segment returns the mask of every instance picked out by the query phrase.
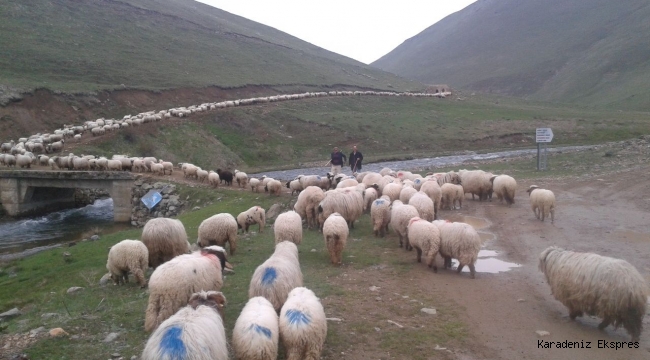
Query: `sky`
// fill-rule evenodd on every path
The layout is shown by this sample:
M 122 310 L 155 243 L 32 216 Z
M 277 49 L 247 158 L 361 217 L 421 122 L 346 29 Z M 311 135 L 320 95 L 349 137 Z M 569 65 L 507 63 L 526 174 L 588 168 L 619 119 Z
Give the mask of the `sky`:
M 400 1 L 354 0 L 329 0 L 325 1 L 301 0 L 197 0 L 199 1 L 246 18 L 275 28 L 323 48 L 368 64 L 380 58 L 408 39 L 450 14 L 462 9 L 477 0 L 404 0 Z

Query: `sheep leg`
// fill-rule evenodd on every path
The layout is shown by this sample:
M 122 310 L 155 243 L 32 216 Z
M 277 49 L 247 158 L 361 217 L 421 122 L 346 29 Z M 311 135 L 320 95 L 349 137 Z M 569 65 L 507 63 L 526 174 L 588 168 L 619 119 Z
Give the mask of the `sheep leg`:
M 399 233 L 398 232 L 399 240 L 399 247 L 403 247 L 402 235 Z
M 459 264 L 457 268 L 457 273 L 461 273 L 462 270 L 464 266 L 465 265 L 459 262 Z
M 611 319 L 607 317 L 605 317 L 602 322 L 598 325 L 598 329 L 600 330 L 604 330 L 611 322 Z
M 133 271 L 133 274 L 141 288 L 147 287 L 146 286 L 146 280 L 143 272 L 141 269 L 137 269 Z
M 554 223 L 554 210 L 552 207 L 549 212 L 550 212 L 551 218 L 551 223 Z
M 468 266 L 470 270 L 470 277 L 471 279 L 475 279 L 475 265 L 473 264 L 469 264 Z
M 447 257 L 443 256 L 444 260 L 444 268 L 451 268 L 452 263 L 451 261 L 451 257 Z
M 569 315 L 571 320 L 575 320 L 576 317 L 580 317 L 583 316 L 583 312 L 578 310 L 571 310 Z
M 231 256 L 234 255 L 237 246 L 236 245 L 236 237 L 232 237 L 228 239 L 228 242 L 230 246 L 230 254 Z
M 421 263 L 422 250 L 420 248 L 416 248 L 417 256 L 417 262 L 420 263 Z
M 320 346 L 311 345 L 306 349 L 306 353 L 304 359 L 307 360 L 319 360 L 320 358 L 321 350 Z
M 302 360 L 303 358 L 300 349 L 290 348 L 292 349 L 287 349 L 286 359 L 289 360 Z
M 545 218 L 546 213 L 546 209 L 545 208 L 541 208 L 540 211 L 540 215 L 541 219 L 540 219 L 543 223 Z

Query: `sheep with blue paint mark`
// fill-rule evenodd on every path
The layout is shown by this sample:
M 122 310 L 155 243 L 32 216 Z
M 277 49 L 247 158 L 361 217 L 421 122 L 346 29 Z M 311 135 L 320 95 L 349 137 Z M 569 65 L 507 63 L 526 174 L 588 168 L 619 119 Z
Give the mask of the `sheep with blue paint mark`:
M 236 359 L 241 360 L 276 360 L 278 355 L 279 331 L 279 323 L 278 316 L 272 304 L 264 297 L 258 296 L 250 299 L 242 310 L 237 320 L 233 329 L 232 344 L 233 351 Z
M 373 225 L 373 230 L 375 237 L 379 236 L 384 237 L 388 230 L 388 226 L 390 222 L 391 218 L 391 207 L 390 209 L 391 202 L 388 196 L 383 197 L 373 201 L 370 210 L 371 218 Z
M 220 292 L 212 291 L 201 291 L 191 296 L 187 305 L 161 324 L 148 340 L 141 357 L 142 360 L 177 360 L 181 359 L 204 360 L 229 360 L 228 348 L 224 326 L 223 313 L 227 298 Z
M 289 293 L 293 288 L 302 286 L 303 282 L 303 276 L 300 267 L 298 255 L 298 248 L 293 242 L 287 241 L 282 241 L 276 245 L 274 253 L 266 261 L 256 268 L 251 280 L 249 288 L 249 299 L 258 296 L 262 296 L 271 302 L 276 312 L 279 312 L 286 300 Z
M 286 302 L 282 308 L 279 320 L 280 337 L 286 350 L 287 360 L 316 360 L 320 359 L 320 355 L 327 336 L 327 323 L 324 309 L 320 301 L 316 296 L 313 291 L 303 287 L 297 287 L 290 292 Z

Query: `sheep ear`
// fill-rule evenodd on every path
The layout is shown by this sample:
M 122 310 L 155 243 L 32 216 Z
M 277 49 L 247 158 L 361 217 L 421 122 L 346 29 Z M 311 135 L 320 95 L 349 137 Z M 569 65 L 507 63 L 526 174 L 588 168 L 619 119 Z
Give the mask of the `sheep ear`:
M 227 305 L 227 301 L 223 293 L 219 292 L 212 292 L 208 295 L 207 300 L 209 301 L 213 301 L 219 308 L 223 308 Z
M 226 269 L 230 269 L 230 270 L 234 269 L 233 265 L 231 264 L 227 261 L 226 260 L 224 266 Z

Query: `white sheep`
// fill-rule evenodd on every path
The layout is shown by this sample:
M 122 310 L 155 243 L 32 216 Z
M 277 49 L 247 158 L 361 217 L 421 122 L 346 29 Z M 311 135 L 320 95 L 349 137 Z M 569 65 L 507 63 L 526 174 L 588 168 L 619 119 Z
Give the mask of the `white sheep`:
M 249 288 L 249 299 L 258 296 L 262 296 L 271 302 L 276 312 L 280 311 L 287 298 L 290 291 L 296 287 L 302 286 L 303 282 L 303 276 L 300 267 L 298 255 L 298 247 L 292 242 L 286 240 L 276 244 L 274 253 L 263 263 L 257 267 L 252 277 Z
M 364 200 L 363 210 L 365 213 L 369 213 L 371 208 L 372 203 L 378 198 L 378 193 L 376 188 L 374 187 L 370 187 L 365 190 L 365 191 L 363 195 L 363 202 Z
M 501 203 L 504 199 L 508 205 L 514 204 L 515 193 L 517 186 L 516 180 L 512 177 L 507 175 L 500 175 L 496 176 L 493 176 L 489 179 L 492 183 L 493 191 Z
M 424 219 L 428 221 L 433 221 L 435 217 L 435 213 L 434 202 L 424 193 L 420 192 L 416 192 L 410 199 L 408 205 L 415 207 L 419 214 L 420 218 Z
M 326 247 L 330 257 L 331 263 L 337 265 L 341 265 L 342 261 L 342 252 L 345 247 L 349 233 L 349 231 L 346 220 L 338 213 L 332 213 L 325 221 L 323 227 L 323 235 Z
M 389 196 L 392 202 L 396 200 L 399 200 L 400 194 L 403 187 L 402 183 L 394 182 L 393 183 L 389 183 L 385 185 L 381 191 L 382 196 L 385 195 Z
M 617 328 L 622 325 L 631 336 L 633 342 L 639 341 L 650 292 L 645 278 L 627 261 L 590 253 L 581 253 L 565 250 L 559 247 L 551 246 L 540 253 L 539 268 L 544 274 L 555 298 L 568 308 L 570 317 L 573 321 L 578 316 L 582 316 L 586 313 L 591 316 L 597 316 L 603 319 L 598 327 L 601 331 L 611 323 Z
M 191 177 L 197 178 L 197 172 L 199 169 L 198 167 L 192 164 L 191 164 L 186 163 L 182 165 L 182 169 L 184 173 L 184 177 L 187 178 L 193 178 Z
M 107 160 L 107 169 L 110 171 L 122 171 L 122 162 L 119 160 Z
M 239 214 L 236 219 L 238 225 L 238 229 L 242 229 L 242 233 L 247 233 L 250 225 L 254 224 L 258 224 L 259 228 L 258 230 L 261 234 L 264 229 L 266 220 L 265 215 L 265 211 L 262 207 L 258 206 L 254 206 L 249 209 Z
M 261 180 L 260 180 L 256 178 L 250 178 L 248 184 L 251 188 L 251 191 L 254 192 L 259 192 L 259 187 L 261 184 Z
M 160 161 L 159 159 L 159 163 L 163 165 L 163 175 L 165 175 L 167 171 L 169 171 L 169 175 L 172 175 L 173 171 L 173 163 L 171 162 L 166 162 L 161 159 Z
M 471 193 L 473 200 L 475 195 L 478 196 L 480 201 L 486 200 L 492 196 L 492 183 L 490 179 L 493 175 L 482 170 L 459 170 L 458 174 L 460 175 L 461 181 L 465 194 Z
M 148 263 L 150 267 L 155 268 L 164 263 L 179 255 L 186 254 L 190 251 L 187 234 L 183 224 L 180 220 L 168 218 L 155 218 L 147 221 L 142 232 L 141 240 L 148 250 Z
M 229 244 L 229 249 L 230 255 L 233 255 L 236 250 L 237 244 L 237 221 L 230 213 L 220 213 L 202 221 L 198 229 L 198 237 L 197 244 L 201 247 L 212 245 L 225 246 L 226 242 Z
M 145 331 L 150 332 L 154 330 L 166 319 L 187 303 L 192 295 L 199 291 L 219 291 L 223 285 L 222 270 L 231 267 L 226 261 L 225 250 L 218 246 L 211 246 L 190 254 L 180 255 L 158 267 L 152 274 L 149 281 L 149 296 L 147 308 L 145 314 Z
M 441 200 L 441 208 L 448 208 L 449 210 L 456 209 L 456 202 L 458 202 L 458 209 L 462 208 L 462 202 L 464 198 L 464 191 L 462 186 L 450 183 L 444 183 L 441 188 L 442 195 Z
M 158 163 L 155 163 L 151 164 L 151 172 L 156 175 L 164 175 L 164 168 L 163 164 Z
M 294 205 L 294 210 L 306 221 L 308 228 L 314 228 L 318 226 L 317 222 L 318 206 L 325 196 L 323 191 L 320 187 L 314 186 L 309 186 L 299 193 L 296 203 Z
M 208 179 L 209 173 L 207 170 L 204 170 L 200 168 L 197 168 L 196 175 L 198 181 L 202 183 L 206 180 Z
M 342 188 L 344 189 L 339 189 L 327 191 L 323 200 L 319 203 L 318 210 L 318 217 L 321 230 L 325 220 L 333 213 L 339 213 L 347 221 L 349 228 L 354 228 L 354 223 L 363 213 L 363 191 L 358 188 Z
M 304 176 L 306 175 L 301 175 L 297 177 L 301 184 L 303 188 L 307 188 L 309 186 L 317 186 L 324 190 L 328 190 L 330 187 L 330 181 L 328 177 L 322 177 L 318 175 L 312 175 Z
M 272 180 L 268 181 L 265 187 L 265 191 L 268 191 L 270 195 L 274 195 L 277 196 L 281 195 L 282 187 L 282 183 L 279 181 L 274 179 L 270 179 Z
M 442 200 L 442 191 L 440 185 L 435 181 L 426 181 L 421 184 L 420 191 L 426 194 L 434 203 L 435 214 L 435 218 L 438 218 L 438 212 L 440 208 Z
M 250 299 L 243 308 L 233 328 L 232 341 L 232 347 L 236 359 L 243 360 L 276 360 L 278 355 L 279 331 L 279 320 L 278 315 L 270 302 L 265 297 L 257 296 Z
M 531 207 L 536 216 L 536 218 L 542 221 L 550 214 L 552 224 L 554 221 L 554 215 L 556 203 L 554 194 L 552 191 L 540 188 L 536 185 L 531 185 L 527 191 L 529 194 L 530 199 Z
M 246 173 L 236 170 L 234 170 L 234 176 L 236 181 L 240 187 L 246 187 L 248 183 L 248 177 Z
M 303 189 L 299 179 L 294 179 L 296 180 L 289 181 L 286 183 L 287 189 L 288 187 L 291 191 L 291 195 L 295 194 L 293 193 L 295 192 L 299 194 Z
M 219 176 L 216 172 L 212 171 L 211 170 L 208 174 L 208 182 L 212 187 L 216 188 L 219 186 L 220 180 Z
M 320 301 L 311 290 L 303 287 L 297 287 L 290 292 L 286 302 L 282 308 L 279 319 L 279 324 L 280 336 L 287 355 L 287 360 L 316 360 L 320 359 L 321 352 L 327 335 L 327 322 L 324 310 Z
M 410 247 L 415 248 L 417 253 L 417 261 L 421 262 L 422 255 L 424 255 L 428 267 L 432 268 L 434 272 L 437 272 L 437 267 L 435 263 L 435 258 L 440 246 L 440 232 L 437 226 L 430 222 L 417 217 L 411 219 L 407 228 L 407 234 Z
M 443 220 L 437 220 L 433 222 L 440 231 L 440 244 L 439 253 L 445 259 L 444 264 L 445 268 L 450 268 L 452 264 L 450 259 L 455 258 L 459 261 L 457 272 L 460 273 L 465 265 L 469 266 L 470 272 L 470 278 L 475 279 L 475 263 L 478 257 L 478 254 L 482 245 L 482 241 L 479 235 L 471 225 L 460 222 L 447 222 Z
M 407 233 L 407 228 L 410 220 L 415 217 L 419 217 L 419 213 L 415 207 L 411 205 L 406 205 L 398 200 L 392 201 L 390 217 L 390 224 L 393 230 L 398 234 L 399 240 L 399 246 L 402 247 L 405 241 L 405 249 L 409 248 Z
M 109 272 L 114 283 L 118 285 L 121 283 L 128 283 L 128 272 L 132 273 L 141 287 L 146 287 L 145 273 L 148 267 L 149 256 L 147 248 L 141 241 L 133 240 L 124 240 L 112 246 L 109 252 L 106 267 Z
M 277 244 L 283 241 L 290 241 L 298 245 L 300 245 L 302 241 L 302 220 L 299 214 L 295 211 L 289 211 L 278 215 L 278 216 L 274 223 L 274 227 L 275 243 Z
M 398 199 L 401 201 L 405 204 L 409 204 L 409 199 L 419 191 L 412 186 L 406 186 L 405 184 L 400 192 Z
M 224 325 L 224 308 L 226 304 L 226 298 L 221 292 L 213 291 L 201 291 L 189 297 L 188 305 L 182 308 L 172 316 L 164 321 L 149 338 L 142 353 L 141 360 L 172 360 L 181 359 L 204 360 L 229 360 L 228 347 Z
M 384 237 L 388 230 L 388 226 L 390 222 L 391 217 L 390 216 L 391 212 L 390 203 L 391 205 L 390 198 L 386 197 L 375 200 L 372 204 L 370 213 L 373 226 L 373 230 L 375 237 L 379 236 Z

